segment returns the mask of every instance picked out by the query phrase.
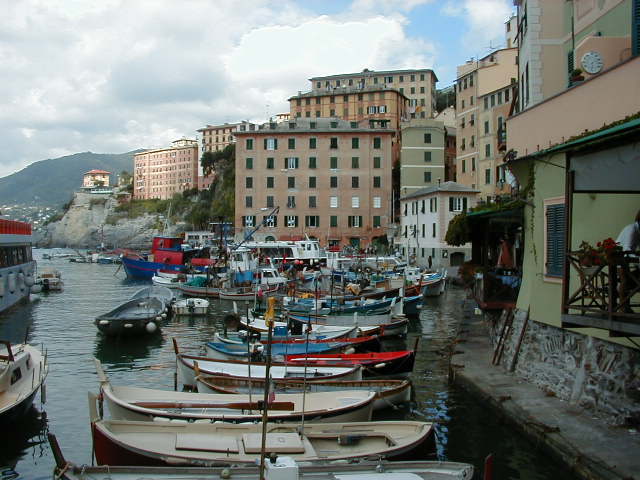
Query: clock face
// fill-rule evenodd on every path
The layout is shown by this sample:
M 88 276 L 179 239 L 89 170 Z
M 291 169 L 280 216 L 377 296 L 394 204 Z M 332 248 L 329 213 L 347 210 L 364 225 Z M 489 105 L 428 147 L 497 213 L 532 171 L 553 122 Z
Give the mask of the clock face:
M 581 64 L 585 72 L 591 74 L 595 74 L 601 71 L 603 67 L 603 61 L 601 56 L 598 52 L 594 51 L 589 51 L 583 55 L 581 60 Z

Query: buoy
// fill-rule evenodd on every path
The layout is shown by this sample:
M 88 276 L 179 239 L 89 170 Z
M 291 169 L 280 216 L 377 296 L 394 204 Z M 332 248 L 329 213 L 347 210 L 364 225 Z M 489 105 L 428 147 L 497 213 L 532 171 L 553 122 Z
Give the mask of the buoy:
M 19 289 L 22 291 L 25 289 L 25 276 L 23 272 L 19 272 L 17 276 L 17 280 Z
M 157 326 L 154 322 L 150 322 L 146 324 L 145 328 L 148 333 L 153 333 L 157 330 Z
M 350 347 L 346 349 L 344 353 L 347 354 L 353 354 L 355 353 L 355 349 L 352 347 Z
M 35 283 L 32 273 L 27 273 L 24 280 L 26 286 L 28 287 L 32 287 Z
M 156 316 L 155 318 L 157 321 L 161 321 L 162 320 L 162 316 L 158 315 L 160 316 Z
M 125 325 L 124 323 L 124 328 L 132 328 L 133 326 L 133 324 L 127 323 Z
M 7 277 L 8 277 L 7 284 L 9 292 L 12 294 L 16 291 L 16 286 L 17 288 L 16 281 L 16 276 L 15 272 L 10 272 L 12 273 L 9 273 Z
M 162 313 L 161 316 L 162 319 L 166 319 L 167 318 L 167 314 L 166 313 Z
M 107 320 L 100 320 L 99 322 L 99 326 L 100 325 L 104 326 L 109 325 L 110 322 Z
M 33 294 L 41 293 L 42 291 L 42 286 L 38 284 L 34 284 L 30 289 L 30 293 L 35 293 Z M 4 291 L 4 282 L 0 281 L 0 290 Z

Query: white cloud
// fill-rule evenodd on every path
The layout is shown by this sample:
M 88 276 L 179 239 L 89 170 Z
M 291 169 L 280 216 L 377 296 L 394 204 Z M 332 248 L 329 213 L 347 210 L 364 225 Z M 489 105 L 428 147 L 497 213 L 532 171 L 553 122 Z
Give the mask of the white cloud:
M 0 20 L 0 85 L 0 129 L 3 148 L 0 154 L 0 177 L 38 160 L 81 151 L 118 153 L 135 149 L 162 146 L 182 135 L 192 137 L 203 124 L 248 119 L 259 120 L 288 109 L 287 97 L 309 88 L 309 76 L 372 69 L 432 67 L 436 50 L 430 42 L 406 36 L 407 19 L 402 15 L 425 0 L 391 1 L 356 0 L 352 6 L 363 6 L 359 15 L 351 9 L 333 16 L 318 16 L 289 1 L 184 0 L 180 2 L 110 0 L 98 2 L 79 0 L 23 0 L 7 4 Z
M 505 40 L 505 29 L 504 24 L 512 14 L 512 4 L 507 0 L 466 0 L 462 1 L 449 1 L 441 8 L 441 12 L 445 15 L 456 17 L 466 22 L 469 27 L 462 40 L 465 48 L 473 55 L 482 55 L 492 48 L 504 46 Z

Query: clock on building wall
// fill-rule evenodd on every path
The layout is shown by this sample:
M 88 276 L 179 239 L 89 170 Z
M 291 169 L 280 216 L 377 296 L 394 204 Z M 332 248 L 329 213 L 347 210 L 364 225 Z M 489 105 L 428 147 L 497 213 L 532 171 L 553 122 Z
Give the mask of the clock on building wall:
M 601 56 L 598 52 L 594 51 L 589 51 L 582 56 L 581 63 L 583 70 L 589 74 L 594 74 L 598 73 L 602 70 L 603 66 L 603 61 Z

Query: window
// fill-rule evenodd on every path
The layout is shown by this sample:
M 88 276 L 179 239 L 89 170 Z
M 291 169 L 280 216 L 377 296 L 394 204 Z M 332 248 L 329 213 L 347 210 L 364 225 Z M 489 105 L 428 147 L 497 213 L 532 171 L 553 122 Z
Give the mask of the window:
M 354 176 L 351 178 L 352 182 L 352 188 L 359 188 L 359 178 L 358 176 Z
M 351 165 L 352 169 L 358 169 L 359 167 L 359 157 L 352 157 L 352 163 Z
M 295 177 L 288 177 L 288 188 L 290 189 L 294 189 L 295 187 Z
M 320 117 L 321 115 L 321 114 L 320 110 L 316 110 L 315 113 L 315 117 Z M 312 126 L 309 128 L 316 128 L 315 126 L 315 122 L 312 122 Z
M 466 171 L 466 161 L 467 160 L 463 159 L 461 165 L 461 169 L 462 173 L 465 173 Z
M 246 150 L 253 150 L 253 144 L 254 140 L 250 138 L 247 138 L 245 142 L 246 146 Z
M 491 146 L 490 144 L 486 144 L 485 147 L 485 155 L 486 157 L 490 157 L 491 155 Z
M 308 201 L 309 208 L 317 208 L 317 197 L 315 196 L 309 196 Z
M 431 172 L 424 172 L 424 182 L 427 183 L 431 183 L 432 179 L 432 177 Z
M 316 157 L 309 157 L 309 169 L 314 169 L 316 168 L 316 164 L 317 162 Z
M 367 113 L 370 114 L 376 114 L 378 110 L 376 106 L 369 106 L 367 109 Z
M 424 160 L 426 163 L 430 163 L 432 160 L 432 152 L 428 151 L 425 151 L 424 154 Z
M 422 200 L 421 202 L 421 206 L 420 213 L 425 213 L 425 200 Z
M 266 188 L 274 188 L 274 177 L 266 177 Z
M 338 122 L 336 121 L 331 121 L 330 123 L 330 127 L 334 129 L 338 127 Z M 332 111 L 334 111 L 333 109 Z
M 336 196 L 331 196 L 330 199 L 330 208 L 337 208 L 338 206 L 338 197 Z
M 386 113 L 386 105 L 382 105 L 378 107 L 378 113 Z
M 337 188 L 338 186 L 338 177 L 334 176 L 333 176 L 331 177 L 330 178 L 330 188 Z
M 472 166 L 471 164 L 472 168 L 472 171 L 475 171 L 476 169 L 475 157 L 473 157 L 471 158 Z M 476 187 L 471 187 L 474 188 Z
M 495 94 L 492 94 L 490 98 L 491 98 L 491 107 L 494 107 L 495 105 Z
M 353 196 L 352 198 L 351 207 L 354 208 L 359 208 L 360 206 L 359 197 L 357 196 Z
M 305 216 L 305 226 L 308 227 L 319 227 L 319 216 L 315 216 L 311 215 L 312 216 Z
M 284 165 L 285 165 L 285 169 L 295 169 L 299 168 L 299 159 L 296 157 L 287 157 L 289 158 L 285 158 Z
M 295 196 L 288 196 L 287 199 L 287 208 L 295 208 L 296 204 L 295 200 Z
M 374 196 L 373 199 L 373 208 L 381 208 L 381 197 L 377 196 Z
M 274 197 L 272 196 L 267 196 L 266 199 L 266 207 L 271 208 L 275 207 L 274 206 Z
M 545 205 L 545 271 L 547 276 L 560 277 L 563 275 L 565 250 L 565 205 L 554 200 L 546 200 Z
M 269 169 L 274 169 L 274 165 L 275 163 L 274 158 L 270 157 L 266 159 L 266 168 Z
M 489 133 L 489 121 L 485 121 L 484 124 L 484 133 L 487 134 Z
M 485 169 L 485 184 L 491 184 L 491 169 Z
M 252 196 L 246 196 L 245 199 L 245 207 L 248 208 L 252 208 L 253 204 L 252 200 Z
M 354 129 L 358 128 L 358 122 L 354 121 L 353 121 L 350 122 L 350 126 L 353 130 Z
M 380 149 L 381 147 L 381 138 L 379 137 L 374 137 L 373 140 L 373 148 L 376 149 Z
M 256 217 L 254 215 L 250 215 L 248 216 L 243 216 L 242 219 L 242 225 L 245 227 L 251 227 L 255 226 Z
M 253 169 L 253 158 L 247 157 L 245 160 L 245 165 L 246 169 Z
M 273 215 L 269 215 L 271 216 L 264 216 L 263 219 L 263 225 L 269 228 L 277 227 L 277 216 Z
M 330 109 L 330 115 L 331 117 L 335 117 L 336 116 L 335 111 L 335 109 Z M 337 122 L 331 122 L 331 128 L 337 128 Z
M 373 168 L 381 168 L 381 157 L 373 157 Z
M 381 177 L 377 176 L 374 176 L 373 179 L 373 188 L 381 188 Z
M 504 94 L 505 102 L 509 102 L 510 94 L 510 90 L 508 89 L 507 88 L 504 92 Z
M 465 197 L 449 197 L 449 211 L 466 211 L 467 209 L 467 198 Z
M 310 122 L 310 129 L 315 129 L 316 127 L 316 122 Z M 320 115 L 315 115 L 318 116 Z M 319 113 L 318 111 L 317 113 Z
M 246 177 L 245 180 L 245 188 L 253 188 L 253 177 Z
M 375 228 L 379 228 L 381 225 L 381 217 L 379 216 L 373 216 L 373 227 Z
M 425 93 L 425 87 L 420 87 L 420 93 L 423 94 Z
M 277 150 L 277 139 L 275 138 L 265 138 L 264 141 L 264 149 L 267 150 Z
M 359 147 L 359 138 L 355 137 L 353 137 L 352 140 L 352 149 L 358 149 Z
M 338 138 L 336 137 L 331 137 L 330 140 L 330 148 L 333 149 L 337 149 L 338 147 Z
M 404 82 L 404 76 L 402 75 L 399 76 L 399 81 L 400 83 Z
M 294 228 L 298 226 L 298 217 L 296 216 L 285 216 L 285 219 L 287 228 Z
M 336 157 L 330 157 L 330 169 L 337 169 L 338 167 L 338 158 Z
M 330 227 L 338 227 L 338 217 L 334 215 L 330 216 Z
M 425 133 L 424 136 L 424 143 L 430 143 L 432 142 L 432 138 L 431 133 Z
M 498 104 L 501 104 L 502 102 L 502 92 L 498 92 L 497 96 L 497 100 Z
M 316 177 L 314 176 L 310 176 L 309 179 L 309 188 L 316 188 Z
M 432 237 L 435 238 L 436 236 L 436 223 L 432 223 Z
M 314 137 L 310 138 L 309 139 L 309 148 L 312 149 L 316 149 L 317 147 L 317 139 Z
M 362 216 L 348 216 L 348 227 L 352 228 L 350 227 L 358 228 L 362 226 Z
M 484 99 L 484 108 L 485 110 L 489 108 L 489 99 L 490 98 L 486 97 Z
M 330 103 L 335 103 L 335 96 L 330 96 Z

